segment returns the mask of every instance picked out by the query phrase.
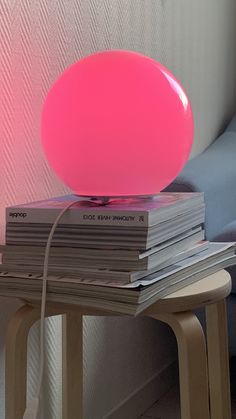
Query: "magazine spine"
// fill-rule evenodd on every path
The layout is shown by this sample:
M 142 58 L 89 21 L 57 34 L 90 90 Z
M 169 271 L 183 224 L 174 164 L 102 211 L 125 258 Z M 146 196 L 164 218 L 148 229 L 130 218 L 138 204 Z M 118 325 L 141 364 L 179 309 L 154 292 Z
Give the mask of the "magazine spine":
M 61 220 L 61 224 L 100 225 L 138 227 L 149 227 L 149 213 L 146 211 L 140 211 L 136 212 L 132 211 L 107 211 L 98 210 L 94 211 L 89 209 L 68 209 Z M 57 208 L 47 209 L 15 207 L 6 208 L 6 223 L 28 223 L 53 224 L 61 209 Z

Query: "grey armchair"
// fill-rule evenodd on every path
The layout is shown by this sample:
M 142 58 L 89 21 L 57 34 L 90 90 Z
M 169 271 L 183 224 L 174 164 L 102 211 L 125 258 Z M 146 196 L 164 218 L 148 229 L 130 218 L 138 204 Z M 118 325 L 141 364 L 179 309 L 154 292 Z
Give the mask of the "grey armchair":
M 206 221 L 205 225 L 206 235 L 206 239 L 213 241 L 236 241 L 236 115 L 230 123 L 223 134 L 218 137 L 202 154 L 188 161 L 181 174 L 177 177 L 173 183 L 166 188 L 166 191 L 204 191 L 206 207 Z M 231 273 L 233 287 L 231 295 L 228 298 L 229 343 L 229 347 L 231 359 L 231 377 L 235 384 L 231 385 L 232 396 L 236 396 L 236 266 L 227 269 Z

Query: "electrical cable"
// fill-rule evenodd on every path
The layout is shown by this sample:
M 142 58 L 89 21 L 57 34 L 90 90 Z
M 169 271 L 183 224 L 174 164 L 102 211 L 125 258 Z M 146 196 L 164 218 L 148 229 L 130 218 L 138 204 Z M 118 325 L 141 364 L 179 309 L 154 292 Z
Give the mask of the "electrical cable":
M 46 300 L 47 290 L 48 268 L 49 256 L 52 239 L 56 228 L 59 222 L 66 211 L 76 203 L 80 200 L 79 198 L 72 202 L 65 207 L 59 214 L 55 220 L 49 234 L 46 245 L 45 251 L 43 271 L 43 277 L 42 290 L 41 303 L 40 326 L 40 360 L 38 380 L 36 394 L 32 399 L 28 401 L 26 409 L 23 416 L 23 419 L 38 419 L 40 400 L 43 378 L 44 367 L 45 351 L 45 329 L 44 324 L 45 314 Z

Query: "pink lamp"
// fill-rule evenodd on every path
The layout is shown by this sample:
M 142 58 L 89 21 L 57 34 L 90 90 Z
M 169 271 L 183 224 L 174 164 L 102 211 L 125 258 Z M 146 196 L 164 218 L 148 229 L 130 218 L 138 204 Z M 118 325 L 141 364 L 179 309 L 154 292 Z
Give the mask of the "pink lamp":
M 77 194 L 83 196 L 98 197 L 154 195 L 161 191 L 178 175 L 188 158 L 193 140 L 193 119 L 190 103 L 181 85 L 167 69 L 155 60 L 135 52 L 120 50 L 112 50 L 95 53 L 80 60 L 67 69 L 55 83 L 49 92 L 44 105 L 42 116 L 42 143 L 48 161 L 58 176 Z

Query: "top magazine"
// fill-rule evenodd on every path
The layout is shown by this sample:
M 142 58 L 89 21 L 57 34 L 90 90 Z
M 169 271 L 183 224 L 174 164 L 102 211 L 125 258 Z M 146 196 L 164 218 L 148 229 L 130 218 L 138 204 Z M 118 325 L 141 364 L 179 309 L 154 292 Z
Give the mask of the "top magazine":
M 102 206 L 74 195 L 67 195 L 34 202 L 17 205 L 6 208 L 6 219 L 7 223 L 53 223 L 61 211 L 71 202 L 78 200 L 63 216 L 61 223 L 66 224 L 97 225 L 123 226 L 144 227 L 149 227 L 171 219 L 186 212 L 190 212 L 193 209 L 204 206 L 204 197 L 203 193 L 176 193 L 162 192 L 155 196 L 150 198 L 113 199 L 106 205 Z

